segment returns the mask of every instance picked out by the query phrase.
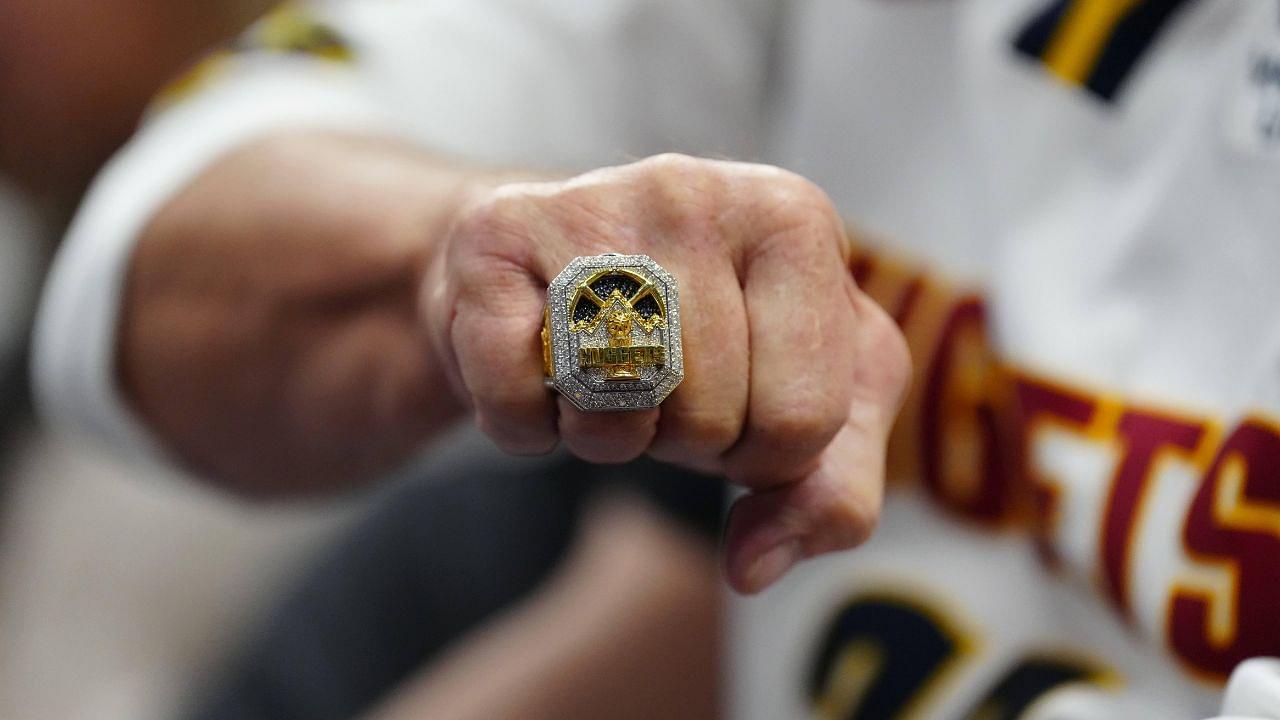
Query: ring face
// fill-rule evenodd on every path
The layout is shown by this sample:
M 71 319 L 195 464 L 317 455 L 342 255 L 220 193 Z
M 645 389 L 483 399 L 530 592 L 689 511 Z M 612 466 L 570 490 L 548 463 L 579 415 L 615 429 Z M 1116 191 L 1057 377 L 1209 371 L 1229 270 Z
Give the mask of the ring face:
M 575 258 L 549 285 L 543 332 L 544 368 L 551 385 L 582 411 L 621 411 L 657 407 L 683 379 L 678 290 L 675 279 L 648 256 L 611 254 Z

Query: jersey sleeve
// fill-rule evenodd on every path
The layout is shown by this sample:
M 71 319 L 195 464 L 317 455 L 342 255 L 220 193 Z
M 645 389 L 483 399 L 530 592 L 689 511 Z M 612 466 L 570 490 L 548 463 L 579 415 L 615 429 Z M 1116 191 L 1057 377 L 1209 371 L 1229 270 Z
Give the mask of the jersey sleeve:
M 114 357 L 121 296 L 130 255 L 139 234 L 162 205 L 221 156 L 257 138 L 283 129 L 308 128 L 394 135 L 444 155 L 514 165 L 575 169 L 669 149 L 739 155 L 754 155 L 771 17 L 765 1 L 601 0 L 587 4 L 565 0 L 360 0 L 312 5 L 288 4 L 258 22 L 229 47 L 215 52 L 160 94 L 133 138 L 95 178 L 63 240 L 42 293 L 33 342 L 33 383 L 39 412 L 54 426 L 158 459 L 162 453 L 124 401 L 115 381 Z

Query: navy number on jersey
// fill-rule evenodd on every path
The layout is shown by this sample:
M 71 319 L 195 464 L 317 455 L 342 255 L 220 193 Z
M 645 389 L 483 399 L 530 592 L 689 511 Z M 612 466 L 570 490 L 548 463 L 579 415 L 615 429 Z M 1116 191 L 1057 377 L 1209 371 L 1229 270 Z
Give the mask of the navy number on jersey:
M 1182 6 L 1190 4 L 1190 0 L 1054 0 L 1028 22 L 1016 36 L 1014 46 L 1019 53 L 1042 62 L 1049 73 L 1070 84 L 1081 87 L 1104 101 L 1112 102 L 1161 31 Z
M 912 717 L 929 706 L 934 694 L 946 688 L 950 669 L 961 666 L 974 649 L 969 637 L 944 614 L 907 597 L 873 594 L 852 599 L 836 613 L 822 636 L 808 676 L 808 694 L 815 716 L 824 720 L 897 720 Z M 1081 682 L 1108 683 L 1111 673 L 1074 658 L 1036 653 L 1015 661 L 972 708 L 959 717 L 963 720 L 1015 720 L 1041 696 L 1063 685 Z

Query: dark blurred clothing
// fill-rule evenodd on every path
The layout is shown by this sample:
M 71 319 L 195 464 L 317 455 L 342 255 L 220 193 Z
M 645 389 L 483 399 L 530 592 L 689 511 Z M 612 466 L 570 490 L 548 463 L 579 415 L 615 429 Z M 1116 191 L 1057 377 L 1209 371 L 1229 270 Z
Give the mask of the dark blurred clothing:
M 14 358 L 0 358 L 0 462 L 4 462 L 12 448 L 14 431 L 18 426 L 31 422 L 32 408 L 30 389 L 28 379 L 29 373 L 24 354 Z
M 395 491 L 366 519 L 332 548 L 301 586 L 281 605 L 225 679 L 187 716 L 188 720 L 342 720 L 358 717 L 411 674 L 490 617 L 536 590 L 570 548 L 590 501 L 605 491 L 634 491 L 710 542 L 716 541 L 725 498 L 722 482 L 648 461 L 602 468 L 571 459 L 532 460 L 486 457 L 460 467 L 444 468 Z

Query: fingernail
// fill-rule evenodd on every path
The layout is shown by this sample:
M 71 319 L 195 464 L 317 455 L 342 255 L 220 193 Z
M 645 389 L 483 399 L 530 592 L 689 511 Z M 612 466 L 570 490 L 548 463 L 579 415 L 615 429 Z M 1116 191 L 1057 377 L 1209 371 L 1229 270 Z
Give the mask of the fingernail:
M 782 542 L 760 555 L 751 565 L 747 574 L 749 585 L 753 592 L 762 590 L 775 582 L 800 560 L 802 555 L 801 545 L 798 539 L 793 538 Z

